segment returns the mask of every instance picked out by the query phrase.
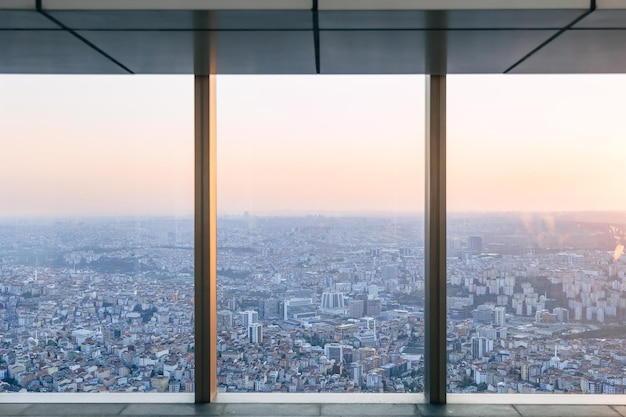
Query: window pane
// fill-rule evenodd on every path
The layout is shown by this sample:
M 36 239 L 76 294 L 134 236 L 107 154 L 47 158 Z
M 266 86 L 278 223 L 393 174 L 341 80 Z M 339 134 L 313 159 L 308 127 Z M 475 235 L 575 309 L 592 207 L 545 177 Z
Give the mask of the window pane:
M 625 393 L 624 321 L 626 310 L 623 253 L 626 226 L 625 201 L 618 185 L 626 150 L 622 143 L 626 130 L 620 105 L 626 90 L 625 76 L 453 76 L 448 79 L 448 324 L 449 392 L 538 393 Z
M 0 309 L 0 390 L 4 392 L 175 392 L 194 391 L 193 272 L 193 80 L 189 77 L 57 76 L 4 76 L 0 77 L 0 145 Z
M 424 77 L 259 76 L 255 77 L 222 76 L 218 77 L 218 304 L 219 388 L 226 392 L 420 392 L 423 386 L 423 311 Z

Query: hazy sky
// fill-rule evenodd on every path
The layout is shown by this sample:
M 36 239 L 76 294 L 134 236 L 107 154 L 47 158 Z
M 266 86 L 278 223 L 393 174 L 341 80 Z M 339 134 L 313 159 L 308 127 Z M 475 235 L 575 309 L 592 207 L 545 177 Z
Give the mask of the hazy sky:
M 111 76 L 25 76 L 2 75 L 0 79 L 0 193 L 1 197 L 0 215 L 131 214 L 191 214 L 193 209 L 193 77 Z
M 351 77 L 347 76 L 233 77 L 218 79 L 218 153 L 219 209 L 227 212 L 309 211 L 318 212 L 355 211 L 423 211 L 424 153 L 424 77 Z
M 454 210 L 626 210 L 626 195 L 622 190 L 623 166 L 626 159 L 626 120 L 624 116 L 623 99 L 626 95 L 626 76 L 619 75 L 555 76 L 452 76 L 448 77 L 448 207 Z
M 220 212 L 300 212 L 419 211 L 423 210 L 424 176 L 424 76 L 218 76 L 218 204 Z M 0 215 L 125 214 L 191 214 L 193 209 L 193 76 L 29 76 L 1 75 L 0 80 Z M 626 123 L 621 99 L 626 96 L 626 76 L 495 76 L 448 76 L 448 206 L 450 210 L 492 211 L 501 210 L 625 210 L 626 199 L 620 188 L 626 149 Z

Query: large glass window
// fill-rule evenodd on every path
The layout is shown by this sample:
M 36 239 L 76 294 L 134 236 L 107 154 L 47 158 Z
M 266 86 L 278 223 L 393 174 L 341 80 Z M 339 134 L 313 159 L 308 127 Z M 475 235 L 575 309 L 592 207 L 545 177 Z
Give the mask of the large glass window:
M 218 135 L 218 381 L 221 392 L 419 392 L 423 390 L 424 217 L 424 79 L 420 76 L 375 77 L 371 76 L 256 76 L 219 76 L 217 85 Z
M 424 79 L 420 76 L 218 76 L 218 306 L 218 346 L 218 386 L 224 392 L 410 393 L 423 391 L 424 309 Z M 193 184 L 193 80 L 189 77 L 4 76 L 0 77 L 0 122 L 2 126 L 0 172 L 0 392 L 190 392 L 194 391 Z M 625 129 L 619 107 L 624 88 L 623 76 L 448 76 L 447 289 L 448 393 L 626 393 L 624 321 L 626 314 L 624 251 L 626 224 L 619 184 Z
M 50 392 L 73 393 L 118 392 L 194 392 L 193 247 L 193 78 L 185 77 L 63 76 L 0 76 L 0 312 L 0 392 Z
M 624 76 L 452 76 L 448 77 L 448 276 L 448 392 L 624 394 L 625 390 L 626 337 L 623 332 L 626 307 L 623 254 L 626 227 L 625 202 L 619 185 L 626 152 L 623 141 L 626 130 L 620 104 L 626 91 Z

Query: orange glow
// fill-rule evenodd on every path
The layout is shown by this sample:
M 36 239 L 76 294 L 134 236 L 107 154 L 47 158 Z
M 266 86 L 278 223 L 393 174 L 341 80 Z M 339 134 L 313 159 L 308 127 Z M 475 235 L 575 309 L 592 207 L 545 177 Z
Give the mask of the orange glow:
M 220 212 L 241 213 L 245 211 L 290 213 L 379 212 L 419 212 L 423 211 L 424 141 L 423 131 L 424 113 L 423 100 L 414 100 L 423 95 L 423 77 L 403 77 L 407 86 L 389 77 L 233 77 L 218 78 L 218 208 Z M 241 91 L 248 91 L 246 100 L 235 100 Z
M 3 197 L 0 216 L 113 215 L 143 214 L 156 215 L 192 215 L 193 204 L 193 91 L 191 78 L 172 77 L 58 76 L 1 76 L 0 123 L 2 127 L 0 165 L 0 192 Z
M 626 92 L 626 77 L 617 75 L 491 76 L 448 76 L 448 209 L 452 211 L 518 211 L 537 212 L 596 210 L 623 210 L 626 206 L 626 195 L 616 192 L 611 179 L 621 176 L 620 166 L 626 158 L 626 147 L 623 143 L 626 131 L 619 109 L 622 98 Z
M 624 254 L 624 250 L 623 239 L 626 238 L 626 234 L 618 228 L 614 226 L 610 226 L 609 229 L 611 234 L 616 242 L 616 246 L 614 250 L 613 256 L 613 260 L 616 261 Z
M 423 212 L 424 193 L 424 76 L 218 76 L 218 209 L 222 213 L 365 212 Z M 190 215 L 193 211 L 193 77 L 51 76 L 1 76 L 0 81 L 0 122 L 2 126 L 0 164 L 1 215 L 21 215 L 171 213 Z M 626 126 L 623 122 L 621 99 L 626 95 L 626 77 L 621 75 L 555 76 L 452 76 L 448 77 L 447 207 L 449 211 L 502 211 L 539 212 L 593 210 L 623 210 L 626 206 L 626 194 L 617 192 L 611 179 L 619 177 L 626 155 Z M 544 219 L 547 230 L 553 229 L 553 220 Z

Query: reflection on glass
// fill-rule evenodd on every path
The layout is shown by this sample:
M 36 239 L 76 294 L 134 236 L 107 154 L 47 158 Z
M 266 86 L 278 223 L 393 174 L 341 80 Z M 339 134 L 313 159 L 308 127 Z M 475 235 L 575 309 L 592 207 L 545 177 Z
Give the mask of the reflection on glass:
M 612 179 L 620 177 L 620 163 L 626 156 L 622 140 L 625 133 L 621 114 L 615 109 L 626 89 L 626 78 L 619 76 L 575 76 L 449 77 L 448 216 L 447 310 L 448 314 L 448 391 L 454 393 L 541 393 L 624 394 L 626 384 L 624 320 L 626 316 L 623 254 L 626 220 L 624 201 Z
M 423 186 L 424 132 L 423 77 L 264 77 L 222 77 L 218 79 L 218 213 L 218 380 L 220 390 L 231 392 L 419 392 L 423 390 L 424 279 Z
M 193 264 L 193 127 L 191 118 L 178 116 L 181 110 L 192 114 L 192 109 L 180 102 L 191 102 L 192 87 L 190 78 L 160 77 L 86 77 L 2 76 L 0 102 L 1 145 L 0 182 L 0 349 L 0 392 L 93 393 L 193 392 L 194 388 Z

